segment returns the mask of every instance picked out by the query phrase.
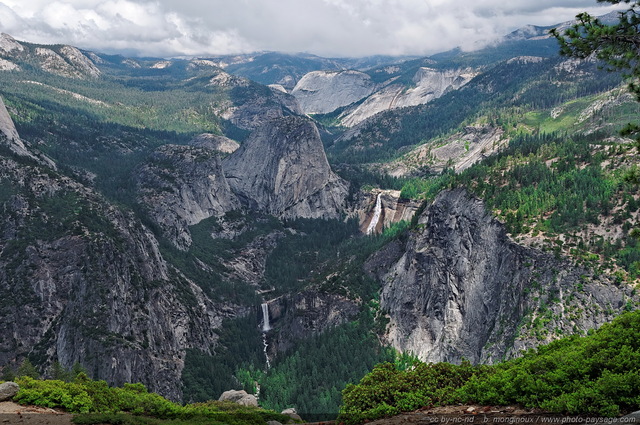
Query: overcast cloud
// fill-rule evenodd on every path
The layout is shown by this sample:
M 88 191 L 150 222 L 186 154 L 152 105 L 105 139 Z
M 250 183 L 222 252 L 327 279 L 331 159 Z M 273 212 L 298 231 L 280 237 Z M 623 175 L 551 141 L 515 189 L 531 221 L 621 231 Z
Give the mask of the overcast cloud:
M 269 50 L 287 52 L 306 52 L 324 56 L 362 56 L 378 54 L 401 55 L 426 55 L 456 47 L 471 49 L 527 24 L 550 25 L 569 20 L 582 11 L 598 14 L 607 13 L 615 8 L 600 6 L 593 0 L 258 0 L 0 0 L 0 30 L 20 40 L 48 44 L 62 43 L 97 51 L 142 56 L 201 56 Z

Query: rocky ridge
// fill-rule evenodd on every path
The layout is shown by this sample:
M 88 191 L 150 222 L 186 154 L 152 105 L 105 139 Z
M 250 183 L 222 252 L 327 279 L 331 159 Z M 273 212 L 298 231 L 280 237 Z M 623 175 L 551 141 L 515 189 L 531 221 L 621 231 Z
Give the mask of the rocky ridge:
M 480 200 L 471 196 L 463 189 L 442 192 L 420 216 L 417 229 L 404 244 L 400 242 L 392 243 L 369 260 L 365 268 L 382 283 L 380 309 L 389 319 L 385 339 L 398 350 L 413 353 L 425 361 L 435 362 L 444 361 L 458 363 L 464 358 L 476 363 L 490 363 L 515 356 L 522 350 L 550 341 L 563 335 L 586 331 L 611 320 L 622 311 L 629 300 L 637 298 L 629 288 L 616 286 L 606 278 L 576 266 L 570 262 L 547 253 L 518 245 L 509 238 L 502 224 L 495 219 Z
M 15 63 L 25 61 L 36 66 L 46 72 L 66 77 L 79 79 L 84 78 L 94 78 L 100 76 L 101 72 L 96 66 L 92 60 L 78 49 L 71 46 L 37 46 L 29 44 L 24 44 L 16 40 L 8 34 L 2 33 L 0 36 L 0 55 L 5 65 L 1 68 L 4 70 L 16 70 L 20 67 Z

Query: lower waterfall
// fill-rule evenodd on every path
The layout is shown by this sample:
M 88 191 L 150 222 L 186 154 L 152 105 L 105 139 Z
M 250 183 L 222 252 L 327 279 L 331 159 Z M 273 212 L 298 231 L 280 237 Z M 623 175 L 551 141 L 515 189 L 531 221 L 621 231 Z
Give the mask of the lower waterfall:
M 268 349 L 268 345 L 266 333 L 263 333 L 262 337 L 263 339 L 263 349 L 266 361 L 266 365 L 267 369 L 270 369 L 270 362 L 267 349 Z
M 263 317 L 262 329 L 263 349 L 266 361 L 266 365 L 267 369 L 270 369 L 270 361 L 268 355 L 268 350 L 267 333 L 271 328 L 269 321 L 269 311 L 267 303 L 262 303 L 261 305 Z
M 382 209 L 381 204 L 381 198 L 382 192 L 377 195 L 377 197 L 376 202 L 374 210 L 374 214 L 366 232 L 367 235 L 372 234 L 375 230 L 380 218 Z

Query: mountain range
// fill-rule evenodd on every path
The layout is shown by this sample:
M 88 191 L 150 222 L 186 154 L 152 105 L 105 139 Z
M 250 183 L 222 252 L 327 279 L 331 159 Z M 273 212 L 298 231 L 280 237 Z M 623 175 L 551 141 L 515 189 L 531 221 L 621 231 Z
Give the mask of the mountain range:
M 59 45 L 43 46 L 0 35 L 0 196 L 3 218 L 0 230 L 0 334 L 0 365 L 8 372 L 28 358 L 44 376 L 79 365 L 92 377 L 117 385 L 137 381 L 174 400 L 205 401 L 233 387 L 259 393 L 263 406 L 280 409 L 292 406 L 305 413 L 335 415 L 343 386 L 360 378 L 377 363 L 405 353 L 427 361 L 494 363 L 565 335 L 585 333 L 638 306 L 637 280 L 640 275 L 638 160 L 631 142 L 617 135 L 621 127 L 638 116 L 639 108 L 618 74 L 605 72 L 592 59 L 580 62 L 558 56 L 556 42 L 545 27 L 530 26 L 508 35 L 494 45 L 473 52 L 451 51 L 425 58 L 332 59 L 275 53 L 187 59 L 126 58 Z

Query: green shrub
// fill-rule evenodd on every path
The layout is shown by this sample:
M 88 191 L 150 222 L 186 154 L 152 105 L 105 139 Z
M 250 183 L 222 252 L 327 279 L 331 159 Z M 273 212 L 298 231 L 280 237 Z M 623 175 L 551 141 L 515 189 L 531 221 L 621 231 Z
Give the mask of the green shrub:
M 431 405 L 439 405 L 463 402 L 490 405 L 518 404 L 530 408 L 538 408 L 557 413 L 614 416 L 640 408 L 640 312 L 627 312 L 586 337 L 571 336 L 526 352 L 522 357 L 494 366 L 474 367 L 467 363 L 457 366 L 445 363 L 431 364 L 417 363 L 403 371 L 389 363 L 378 365 L 356 385 L 349 385 L 343 391 L 343 401 L 339 419 L 348 424 L 353 424 Z
M 402 411 L 411 411 L 426 406 L 440 404 L 448 404 L 457 402 L 459 397 L 457 391 L 472 375 L 485 373 L 486 367 L 472 367 L 468 361 L 459 366 L 446 363 L 428 364 L 418 362 L 412 367 L 402 371 L 395 364 L 385 363 L 377 366 L 356 385 L 348 385 L 343 391 L 343 405 L 340 410 L 339 420 L 350 424 L 392 415 Z
M 21 389 L 14 399 L 18 403 L 64 409 L 69 412 L 83 414 L 73 419 L 76 424 L 153 425 L 170 424 L 175 425 L 190 424 L 261 425 L 270 420 L 275 420 L 283 423 L 287 421 L 288 417 L 275 412 L 253 407 L 241 406 L 235 403 L 211 402 L 182 406 L 172 402 L 155 393 L 148 392 L 145 386 L 139 383 L 133 384 L 124 384 L 123 388 L 111 387 L 104 381 L 92 381 L 84 373 L 80 373 L 72 383 L 58 380 L 38 380 L 28 377 L 18 378 Z
M 30 377 L 24 376 L 16 380 L 20 387 L 20 390 L 13 400 L 17 403 L 34 405 L 55 408 L 61 408 L 73 413 L 82 413 L 91 411 L 93 407 L 93 401 L 82 384 L 71 383 L 55 380 L 49 380 L 43 381 L 34 379 Z
M 464 401 L 486 404 L 520 404 L 530 408 L 539 407 L 553 412 L 573 414 L 595 414 L 605 416 L 614 416 L 640 407 L 640 314 L 635 312 L 625 314 L 586 337 L 569 337 L 529 351 L 522 357 L 497 366 L 491 374 L 470 379 L 459 392 Z

